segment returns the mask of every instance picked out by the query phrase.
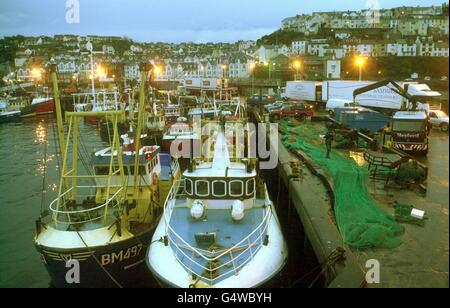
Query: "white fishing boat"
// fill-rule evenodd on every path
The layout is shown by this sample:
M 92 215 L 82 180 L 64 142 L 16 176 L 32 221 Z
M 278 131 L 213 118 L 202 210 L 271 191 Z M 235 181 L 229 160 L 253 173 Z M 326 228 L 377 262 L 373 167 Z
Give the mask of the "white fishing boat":
M 230 159 L 228 146 L 223 130 L 217 136 L 214 145 L 213 159 L 193 164 L 184 174 L 184 178 L 173 187 L 165 203 L 164 214 L 154 234 L 147 258 L 147 264 L 162 286 L 186 288 L 246 288 L 262 286 L 269 282 L 281 271 L 287 260 L 288 251 L 274 207 L 268 195 L 267 189 L 254 167 L 255 163 L 245 159 L 241 160 Z

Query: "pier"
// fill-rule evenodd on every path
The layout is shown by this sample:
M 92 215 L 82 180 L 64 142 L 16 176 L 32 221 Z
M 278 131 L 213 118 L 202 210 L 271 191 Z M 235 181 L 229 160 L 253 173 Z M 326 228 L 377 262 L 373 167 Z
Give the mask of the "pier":
M 281 131 L 278 141 L 278 151 L 279 163 L 276 176 L 282 180 L 284 192 L 288 193 L 288 202 L 278 203 L 278 207 L 287 206 L 290 215 L 298 215 L 301 221 L 309 242 L 321 265 L 327 288 L 359 288 L 363 287 L 376 288 L 400 288 L 409 287 L 413 288 L 435 286 L 448 288 L 448 202 L 443 196 L 448 188 L 448 180 L 440 179 L 439 176 L 446 176 L 437 170 L 437 166 L 432 163 L 428 166 L 423 162 L 418 162 L 428 172 L 428 180 L 424 186 L 426 193 L 420 189 L 410 190 L 370 178 L 366 183 L 369 194 L 389 216 L 394 217 L 394 206 L 397 202 L 409 204 L 426 212 L 427 218 L 422 226 L 399 223 L 404 229 L 404 233 L 399 236 L 401 243 L 397 248 L 385 248 L 373 247 L 365 249 L 354 248 L 345 243 L 336 220 L 334 209 L 336 194 L 333 180 L 323 167 L 299 150 L 288 150 L 283 144 L 284 133 Z M 380 267 L 380 283 L 372 283 L 366 279 L 366 275 L 372 268 L 374 260 Z M 441 164 L 444 164 L 443 153 L 431 152 L 427 162 L 433 162 L 437 157 L 441 158 Z M 262 121 L 257 110 L 252 110 L 251 117 L 256 121 Z M 400 153 L 391 155 L 404 160 Z M 431 141 L 438 144 L 439 136 Z M 448 169 L 448 159 L 444 159 L 447 166 L 440 166 Z M 448 157 L 448 150 L 440 148 Z

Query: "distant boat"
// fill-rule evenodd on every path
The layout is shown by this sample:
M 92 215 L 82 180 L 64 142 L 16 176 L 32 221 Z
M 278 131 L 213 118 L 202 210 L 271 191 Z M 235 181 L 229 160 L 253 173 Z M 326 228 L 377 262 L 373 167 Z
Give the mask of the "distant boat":
M 55 106 L 53 98 L 47 97 L 45 98 L 34 98 L 30 104 L 26 106 L 21 109 L 21 116 L 24 117 L 30 117 L 39 115 L 52 114 L 53 114 L 55 110 Z
M 7 103 L 0 101 L 0 124 L 3 123 L 16 122 L 21 120 L 21 112 L 17 110 L 13 111 L 11 111 L 8 107 Z
M 76 102 L 74 102 L 74 112 L 97 112 L 112 111 L 125 110 L 125 105 L 119 101 L 119 93 L 116 88 L 113 92 L 109 91 L 102 90 L 95 93 L 95 98 L 93 98 L 91 93 L 86 93 L 72 94 L 72 96 Z M 85 122 L 93 124 L 98 124 L 102 118 L 98 116 L 92 115 L 84 118 Z

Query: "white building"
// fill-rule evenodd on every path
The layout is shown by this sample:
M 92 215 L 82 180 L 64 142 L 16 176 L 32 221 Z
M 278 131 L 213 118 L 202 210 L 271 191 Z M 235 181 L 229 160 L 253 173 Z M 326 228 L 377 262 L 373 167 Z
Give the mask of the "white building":
M 307 51 L 309 55 L 313 55 L 321 57 L 325 56 L 325 54 L 328 49 L 330 45 L 327 40 L 328 39 L 314 39 L 309 42 L 309 43 L 307 47 Z
M 326 63 L 325 68 L 325 72 L 324 76 L 328 79 L 340 79 L 341 77 L 341 61 L 339 60 L 327 60 Z
M 278 49 L 274 46 L 263 45 L 253 54 L 256 59 L 258 59 L 260 63 L 267 62 L 278 55 L 277 50 Z
M 374 45 L 371 43 L 358 43 L 356 47 L 356 52 L 363 56 L 367 57 L 372 55 L 374 52 Z
M 140 73 L 139 64 L 135 63 L 126 63 L 124 67 L 124 75 L 126 79 L 133 80 L 139 80 L 140 78 Z
M 106 45 L 103 45 L 102 50 L 105 54 L 109 54 L 114 55 L 115 53 L 115 51 L 114 47 Z
M 297 54 L 300 55 L 306 55 L 307 51 L 307 41 L 296 41 L 292 42 L 292 52 Z

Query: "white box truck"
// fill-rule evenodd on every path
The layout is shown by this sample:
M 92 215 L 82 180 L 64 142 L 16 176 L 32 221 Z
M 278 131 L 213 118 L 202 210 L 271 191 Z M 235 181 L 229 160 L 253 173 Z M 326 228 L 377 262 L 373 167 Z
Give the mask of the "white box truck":
M 405 105 L 406 99 L 389 88 L 385 86 L 365 93 L 358 96 L 356 100 L 357 103 L 364 107 L 380 110 L 401 110 Z M 332 99 L 347 100 L 353 100 L 353 93 L 356 89 L 364 87 L 376 82 L 373 81 L 324 81 L 322 88 L 322 99 L 325 103 Z M 438 106 L 441 97 L 440 93 L 431 90 L 427 85 L 414 82 L 397 82 L 398 85 L 407 90 L 409 95 L 416 97 L 419 103 L 418 108 L 420 110 L 425 110 L 429 109 L 428 105 Z
M 357 97 L 357 102 L 362 106 L 375 109 L 384 109 L 401 110 L 404 100 L 404 98 L 387 87 L 383 87 L 363 94 Z M 322 101 L 327 102 L 331 99 L 349 100 L 353 101 L 353 93 L 356 89 L 364 87 L 376 82 L 373 81 L 324 81 L 322 88 Z
M 321 97 L 320 93 L 322 89 L 322 83 L 313 81 L 287 81 L 285 92 L 281 95 L 284 100 L 298 101 L 315 102 L 320 101 Z

